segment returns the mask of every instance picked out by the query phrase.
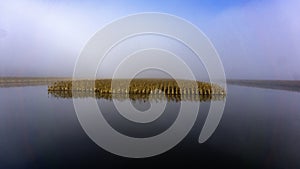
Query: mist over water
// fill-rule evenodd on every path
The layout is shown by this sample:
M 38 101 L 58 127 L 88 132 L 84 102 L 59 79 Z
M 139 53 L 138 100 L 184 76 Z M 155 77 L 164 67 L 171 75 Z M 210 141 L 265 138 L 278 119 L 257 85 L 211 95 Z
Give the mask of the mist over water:
M 67 168 L 155 168 L 166 166 L 205 168 L 300 168 L 299 154 L 300 148 L 300 103 L 300 73 L 299 69 L 300 57 L 300 0 L 265 0 L 213 1 L 209 0 L 193 1 L 72 1 L 61 1 L 11 0 L 9 1 L 0 1 L 0 169 Z M 50 91 L 48 87 L 55 82 L 68 80 L 72 77 L 78 56 L 92 36 L 108 24 L 123 17 L 144 12 L 160 12 L 177 16 L 190 22 L 206 35 L 218 53 L 223 64 L 228 84 L 226 94 L 219 97 L 204 95 L 197 97 L 190 95 L 183 99 L 176 95 L 166 97 L 143 95 L 114 95 L 101 93 L 96 96 L 94 92 Z M 74 100 L 86 101 L 95 97 L 103 116 L 113 130 L 127 136 L 141 139 L 157 135 L 169 129 L 179 117 L 180 101 L 200 103 L 197 119 L 193 127 L 181 142 L 167 152 L 148 158 L 135 159 L 118 156 L 99 147 L 88 135 L 80 122 L 74 106 Z M 207 70 L 203 64 L 193 52 L 181 42 L 169 37 L 151 34 L 144 34 L 131 37 L 113 46 L 99 66 L 96 74 L 96 78 L 111 78 L 116 68 L 128 54 L 138 50 L 148 48 L 163 49 L 173 53 L 185 62 L 199 81 L 209 81 Z M 150 110 L 151 104 L 166 102 L 166 108 L 158 118 L 149 123 L 138 123 L 125 118 L 117 109 L 113 101 L 127 101 L 140 111 Z M 199 144 L 199 137 L 208 116 L 210 105 L 214 102 L 224 103 L 226 98 L 226 105 L 220 122 L 211 137 L 205 143 Z M 171 74 L 155 69 L 149 69 L 138 73 L 134 78 L 171 78 Z M 133 150 L 128 147 L 121 147 L 127 151 Z M 144 58 L 155 58 L 151 54 Z M 24 78 L 26 77 L 46 77 L 44 78 Z M 157 56 L 155 62 L 161 63 Z M 120 140 L 108 140 L 115 143 Z M 178 70 L 182 72 L 182 68 L 178 66 Z M 262 81 L 250 80 L 246 79 L 257 79 Z M 174 136 L 179 135 L 174 131 Z
M 300 51 L 298 47 L 300 40 L 299 0 L 243 1 L 228 1 L 224 2 L 214 1 L 176 2 L 171 1 L 163 2 L 128 2 L 124 3 L 118 2 L 98 2 L 94 1 L 86 2 L 77 1 L 72 3 L 64 1 L 56 2 L 27 0 L 29 1 L 0 1 L 0 39 L 0 76 L 72 76 L 76 60 L 85 44 L 96 32 L 109 23 L 121 17 L 141 12 L 150 11 L 168 13 L 181 17 L 192 23 L 204 32 L 212 42 L 216 48 L 224 65 L 225 71 L 228 78 L 256 79 L 280 79 L 299 80 L 300 74 L 298 67 Z M 187 52 L 179 54 L 183 59 L 192 58 Z M 140 45 L 143 40 L 136 40 L 134 44 Z M 173 47 L 176 51 L 182 51 L 180 47 Z M 199 63 L 192 66 L 197 69 Z M 111 61 L 107 66 L 115 64 Z

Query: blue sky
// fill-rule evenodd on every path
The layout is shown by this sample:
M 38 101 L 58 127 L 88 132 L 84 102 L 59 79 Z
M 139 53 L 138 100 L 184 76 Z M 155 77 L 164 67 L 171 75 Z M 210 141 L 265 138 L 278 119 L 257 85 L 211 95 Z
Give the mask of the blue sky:
M 121 17 L 140 12 L 163 12 L 179 16 L 191 22 L 201 29 L 214 44 L 223 62 L 227 78 L 275 79 L 300 79 L 299 67 L 300 63 L 300 49 L 298 45 L 300 41 L 300 2 L 296 0 L 274 0 L 256 1 L 242 0 L 236 1 L 232 0 L 224 1 L 211 0 L 197 1 L 93 1 L 45 1 L 39 0 L 0 2 L 0 76 L 71 76 L 73 71 L 76 60 L 81 50 L 90 37 L 103 26 Z

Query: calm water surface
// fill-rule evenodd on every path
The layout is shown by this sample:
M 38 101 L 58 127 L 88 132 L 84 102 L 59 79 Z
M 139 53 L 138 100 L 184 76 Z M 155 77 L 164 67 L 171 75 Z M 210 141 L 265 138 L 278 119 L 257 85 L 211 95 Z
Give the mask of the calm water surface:
M 229 85 L 225 110 L 219 126 L 209 140 L 202 144 L 198 144 L 198 138 L 208 112 L 210 102 L 201 102 L 199 113 L 196 123 L 186 138 L 171 150 L 154 157 L 142 159 L 133 159 L 116 156 L 98 147 L 85 133 L 79 123 L 75 113 L 72 99 L 54 97 L 47 94 L 47 86 L 0 88 L 0 168 L 6 169 L 15 168 L 96 168 L 132 167 L 137 168 L 146 167 L 157 168 L 163 165 L 175 165 L 184 167 L 207 168 L 225 167 L 238 168 L 300 168 L 299 152 L 300 148 L 300 93 L 296 92 L 246 87 Z M 168 128 L 175 121 L 180 104 L 175 102 L 168 102 L 166 111 L 155 121 L 144 125 L 133 123 L 120 116 L 114 107 L 112 101 L 99 98 L 98 102 L 107 121 L 118 131 L 127 135 L 137 137 L 147 137 L 159 134 Z M 134 105 L 141 110 L 149 108 L 149 103 L 135 100 Z

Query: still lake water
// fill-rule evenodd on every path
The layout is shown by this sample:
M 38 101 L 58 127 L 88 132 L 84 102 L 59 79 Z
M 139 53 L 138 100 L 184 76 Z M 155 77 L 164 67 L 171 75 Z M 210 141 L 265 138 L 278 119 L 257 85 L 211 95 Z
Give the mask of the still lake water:
M 0 88 L 0 169 L 27 168 L 89 168 L 98 167 L 109 168 L 120 167 L 124 168 L 135 167 L 143 168 L 148 167 L 157 168 L 163 165 L 205 168 L 227 167 L 238 168 L 300 168 L 300 92 L 266 89 L 229 85 L 226 100 L 225 111 L 218 127 L 209 140 L 202 144 L 198 144 L 198 138 L 208 112 L 210 102 L 201 102 L 199 113 L 196 123 L 185 139 L 172 149 L 157 156 L 141 159 L 133 159 L 117 156 L 106 151 L 96 145 L 84 132 L 75 113 L 72 99 L 54 97 L 47 92 L 47 86 L 39 86 Z M 155 122 L 136 127 L 132 123 L 124 122 L 120 119 L 114 109 L 102 113 L 116 130 L 129 136 L 144 137 L 155 135 L 165 130 L 175 120 L 177 115 L 175 111 L 180 105 L 175 102 L 169 102 L 168 115 Z M 99 106 L 112 104 L 111 100 L 99 99 Z M 147 107 L 148 103 L 136 102 L 137 107 Z

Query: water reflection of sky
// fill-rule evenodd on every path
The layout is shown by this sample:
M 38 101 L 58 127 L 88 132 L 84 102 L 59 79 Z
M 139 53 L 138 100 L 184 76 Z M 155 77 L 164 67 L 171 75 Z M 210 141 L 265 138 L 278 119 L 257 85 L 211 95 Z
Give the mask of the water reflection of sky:
M 104 167 L 113 166 L 132 166 L 138 164 L 147 164 L 154 167 L 157 162 L 178 164 L 183 161 L 189 161 L 190 165 L 219 165 L 228 166 L 264 168 L 298 168 L 300 165 L 297 154 L 300 149 L 299 139 L 300 119 L 299 109 L 300 93 L 229 85 L 225 111 L 221 121 L 216 131 L 208 141 L 202 144 L 198 144 L 198 138 L 209 108 L 209 102 L 201 102 L 197 121 L 189 134 L 181 143 L 171 150 L 159 156 L 152 158 L 140 160 L 132 160 L 115 156 L 101 149 L 89 139 L 82 129 L 77 119 L 71 99 L 51 97 L 47 92 L 47 86 L 0 88 L 0 168 L 22 168 L 47 167 L 51 166 L 55 168 L 62 165 L 75 168 L 81 165 L 91 165 Z M 155 122 L 141 126 L 125 121 L 114 110 L 111 100 L 101 99 L 97 101 L 106 119 L 120 132 L 134 136 L 147 137 L 158 133 L 166 129 L 176 117 L 176 111 L 180 105 L 176 102 L 169 102 L 165 113 Z M 147 102 L 134 102 L 139 109 L 147 108 Z

